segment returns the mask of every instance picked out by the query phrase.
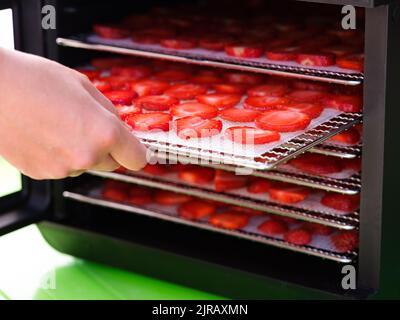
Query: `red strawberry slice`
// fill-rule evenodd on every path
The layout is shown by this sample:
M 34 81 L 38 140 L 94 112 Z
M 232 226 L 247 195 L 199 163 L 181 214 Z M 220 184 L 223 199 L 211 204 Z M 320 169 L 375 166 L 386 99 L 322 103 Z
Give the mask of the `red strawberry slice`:
M 218 83 L 220 84 L 215 84 L 211 87 L 218 93 L 237 94 L 243 94 L 245 91 L 247 86 L 240 84 Z
M 301 112 L 306 114 L 312 119 L 316 118 L 320 116 L 323 110 L 323 108 L 320 104 L 312 103 L 291 103 L 284 108 L 285 110 L 289 110 Z
M 198 116 L 202 118 L 207 119 L 215 118 L 218 114 L 218 109 L 215 107 L 205 104 L 193 102 L 189 102 L 187 103 L 180 104 L 172 107 L 170 112 L 174 117 L 178 117 L 180 118 L 190 116 Z
M 111 86 L 112 90 L 123 91 L 131 91 L 130 79 L 126 77 L 114 76 L 109 76 L 105 77 L 99 78 L 99 81 L 104 81 L 108 83 Z
M 277 183 L 270 187 L 268 192 L 271 199 L 278 202 L 286 204 L 291 204 L 300 202 L 306 199 L 306 197 L 310 194 L 310 190 L 306 188 L 289 184 L 283 183 Z
M 356 71 L 361 72 L 364 70 L 364 55 L 362 54 L 359 54 L 355 55 L 351 55 L 347 56 L 337 59 L 337 65 L 341 68 L 348 69 Z
M 235 230 L 240 229 L 244 227 L 248 224 L 249 219 L 248 215 L 242 212 L 230 211 L 225 211 L 227 212 L 220 213 L 216 213 L 210 216 L 209 221 L 210 224 L 219 228 L 222 228 L 231 230 Z
M 93 84 L 96 88 L 98 90 L 103 93 L 107 92 L 112 90 L 112 86 L 108 82 L 104 81 L 94 81 Z
M 121 39 L 127 37 L 130 33 L 125 29 L 118 26 L 108 25 L 95 24 L 93 27 L 94 32 L 100 37 L 107 39 Z
M 173 97 L 166 95 L 149 95 L 151 96 L 146 96 L 140 97 L 135 100 L 135 105 L 141 108 L 154 111 L 161 111 L 168 110 L 175 105 L 179 104 L 179 100 Z
M 215 170 L 212 168 L 203 167 L 195 166 L 187 166 L 187 167 L 179 171 L 178 176 L 180 180 L 193 184 L 198 184 L 203 185 L 213 181 L 215 174 Z
M 219 109 L 222 109 L 229 108 L 233 107 L 239 103 L 241 99 L 241 95 L 233 94 L 211 93 L 213 94 L 207 94 L 195 96 L 198 102 L 213 106 Z
M 142 109 L 139 107 L 135 105 L 128 106 L 122 105 L 115 105 L 115 106 L 120 117 L 124 122 L 127 117 L 137 114 L 142 113 Z
M 276 109 L 280 109 L 289 103 L 288 99 L 283 97 L 263 96 L 252 96 L 254 97 L 249 97 L 245 99 L 244 104 L 243 103 L 244 108 L 249 109 L 261 111 Z
M 324 53 L 300 53 L 302 54 L 298 54 L 296 58 L 296 62 L 302 65 L 309 67 L 319 67 L 330 66 L 335 64 L 335 56 L 334 54 Z
M 220 133 L 222 129 L 222 123 L 220 120 L 208 119 L 204 119 L 198 116 L 188 116 L 175 120 L 175 125 L 178 136 L 183 139 L 200 138 L 209 137 Z
M 254 85 L 261 83 L 263 81 L 264 77 L 260 75 L 238 72 L 229 72 L 231 73 L 226 73 L 224 76 L 227 81 L 235 84 Z
M 98 70 L 82 69 L 79 68 L 75 70 L 82 74 L 88 77 L 88 79 L 92 81 L 100 77 L 100 76 L 102 72 Z
M 214 187 L 216 191 L 221 192 L 240 188 L 245 187 L 248 181 L 248 177 L 246 176 L 241 175 L 237 175 L 234 173 L 229 172 L 217 169 L 215 175 Z
M 161 80 L 168 81 L 177 82 L 186 80 L 190 77 L 190 73 L 184 70 L 174 69 L 169 70 L 160 71 L 154 75 L 154 78 Z
M 263 233 L 270 236 L 274 236 L 286 233 L 288 231 L 288 227 L 286 223 L 281 221 L 279 221 L 269 220 L 265 222 L 258 226 L 258 230 Z
M 257 58 L 262 56 L 264 51 L 261 47 L 257 46 L 241 44 L 236 44 L 238 45 L 229 45 L 225 47 L 225 52 L 227 55 L 236 57 L 241 58 Z
M 228 108 L 229 109 L 222 110 L 220 114 L 220 117 L 225 120 L 235 122 L 250 122 L 254 121 L 256 117 L 260 115 L 260 112 L 255 110 L 244 109 Z
M 276 84 L 277 85 L 270 85 L 266 84 L 268 85 L 263 85 L 257 86 L 252 88 L 247 91 L 248 96 L 253 97 L 262 97 L 266 96 L 271 97 L 281 97 L 288 93 L 289 89 L 288 87 L 289 86 Z
M 269 50 L 266 52 L 266 56 L 269 60 L 278 61 L 292 61 L 296 60 L 297 54 L 299 48 L 297 47 L 287 47 L 283 48 L 276 48 Z
M 193 99 L 198 95 L 205 94 L 207 91 L 207 87 L 197 84 L 178 84 L 171 87 L 167 90 L 166 89 L 165 94 L 182 100 L 189 100 Z
M 200 39 L 199 44 L 200 47 L 204 49 L 215 51 L 220 51 L 224 50 L 225 46 L 229 45 L 232 41 L 229 37 L 214 36 L 211 36 Z
M 103 187 L 102 192 L 102 196 L 103 198 L 108 200 L 121 202 L 126 200 L 128 196 L 128 190 L 129 186 L 127 184 L 117 181 L 111 180 L 107 180 Z
M 192 197 L 188 195 L 177 193 L 171 191 L 163 190 L 158 190 L 155 195 L 154 199 L 156 203 L 163 205 L 178 205 L 189 201 L 192 200 Z
M 306 222 L 303 226 L 304 229 L 311 232 L 312 234 L 317 235 L 325 235 L 325 236 L 329 235 L 333 233 L 334 229 L 328 226 L 320 224 L 308 222 Z
M 361 138 L 360 132 L 354 127 L 351 128 L 345 131 L 335 135 L 327 141 L 332 142 L 337 142 L 345 144 L 352 145 L 359 143 Z
M 356 158 L 352 159 L 342 159 L 343 164 L 345 169 L 353 170 L 357 172 L 360 172 L 362 167 L 361 166 L 361 158 Z
M 248 186 L 247 189 L 248 192 L 257 194 L 261 193 L 265 193 L 268 192 L 273 185 L 274 184 L 270 181 L 266 179 L 261 178 L 257 178 L 253 180 L 252 180 Z
M 286 97 L 295 102 L 306 103 L 314 103 L 319 101 L 326 96 L 326 93 L 322 91 L 314 90 L 295 90 Z
M 289 162 L 290 165 L 306 173 L 318 175 L 323 175 L 335 173 L 342 171 L 343 167 L 339 160 L 337 158 L 313 153 L 306 153 L 297 158 L 293 159 Z
M 153 202 L 152 190 L 148 188 L 145 188 L 141 186 L 132 186 L 129 188 L 129 192 L 127 202 L 134 205 L 143 205 L 148 204 Z
M 202 74 L 192 77 L 190 81 L 193 83 L 197 84 L 208 85 L 216 84 L 221 82 L 221 78 L 215 75 L 209 74 Z
M 312 236 L 310 232 L 306 230 L 302 229 L 294 229 L 289 231 L 284 235 L 284 239 L 288 242 L 292 244 L 299 245 L 306 245 L 310 243 L 312 239 Z
M 326 206 L 340 211 L 347 212 L 352 212 L 356 211 L 359 207 L 360 199 L 360 195 L 348 195 L 333 193 L 326 193 L 326 195 L 322 198 L 321 203 Z
M 117 76 L 130 78 L 131 80 L 140 79 L 141 79 L 150 75 L 151 71 L 148 67 L 141 65 L 138 65 L 134 66 L 118 66 L 112 67 L 111 72 L 112 76 Z
M 288 224 L 298 224 L 299 221 L 293 218 L 286 216 L 282 216 L 273 214 L 270 216 L 271 220 L 278 221 L 282 221 Z
M 131 105 L 133 100 L 136 96 L 136 93 L 129 91 L 110 91 L 103 94 L 115 105 Z
M 253 127 L 240 126 L 242 127 L 234 126 L 236 127 L 231 127 L 225 130 L 225 137 L 230 140 L 236 143 L 257 145 L 262 144 L 266 144 L 271 142 L 280 140 L 280 134 L 275 131 L 264 130 Z
M 294 89 L 295 88 L 296 90 L 305 91 L 317 91 L 326 92 L 330 90 L 332 88 L 327 84 L 314 81 L 297 80 L 292 83 Z
M 261 129 L 282 132 L 289 132 L 303 130 L 310 124 L 311 118 L 306 114 L 301 112 L 288 110 L 270 110 L 262 113 L 255 121 L 256 126 Z
M 147 80 L 143 80 L 137 81 L 132 83 L 131 88 L 132 90 L 136 92 L 138 96 L 157 95 L 163 94 L 169 87 L 169 85 L 166 81 L 157 80 L 145 79 Z
M 165 113 L 157 112 L 149 112 L 151 113 L 139 114 L 134 115 L 126 118 L 125 122 L 135 130 L 144 131 L 158 130 L 165 131 L 169 131 L 170 122 L 172 119 L 171 115 Z
M 183 203 L 178 209 L 178 213 L 180 217 L 190 220 L 198 220 L 204 218 L 213 214 L 216 212 L 216 206 L 212 203 L 196 199 L 197 200 L 193 200 Z
M 355 231 L 342 231 L 338 233 L 331 236 L 331 240 L 337 252 L 347 252 L 356 250 L 358 247 L 359 240 L 358 233 Z
M 175 37 L 177 38 L 166 38 L 161 40 L 160 43 L 162 47 L 179 50 L 186 49 L 190 49 L 194 48 L 198 45 L 197 44 L 196 40 L 189 38 L 179 37 Z
M 325 97 L 321 102 L 325 107 L 329 108 L 333 108 L 341 111 L 348 112 L 360 112 L 362 108 L 363 102 L 363 100 L 361 96 L 351 95 L 332 95 Z
M 242 212 L 246 214 L 250 217 L 259 216 L 263 216 L 267 217 L 268 215 L 268 213 L 262 211 L 256 210 L 250 208 L 237 206 L 235 205 L 230 205 L 229 204 L 228 209 L 231 210 L 239 212 Z M 226 203 L 222 203 L 221 207 L 227 208 L 226 207 Z
M 141 170 L 144 172 L 152 175 L 156 175 L 159 176 L 168 173 L 168 169 L 167 165 L 163 164 L 148 164 Z

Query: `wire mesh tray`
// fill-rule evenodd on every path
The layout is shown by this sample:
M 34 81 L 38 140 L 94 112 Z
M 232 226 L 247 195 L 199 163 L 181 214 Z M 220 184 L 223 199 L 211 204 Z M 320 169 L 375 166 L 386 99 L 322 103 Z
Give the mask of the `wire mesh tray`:
M 310 152 L 317 153 L 329 156 L 339 157 L 340 158 L 353 159 L 358 157 L 361 156 L 362 150 L 362 145 L 361 143 L 353 146 L 337 145 L 329 144 L 325 142 L 325 143 L 319 145 L 309 150 Z
M 287 161 L 292 158 L 301 154 L 313 147 L 328 139 L 334 135 L 347 129 L 361 121 L 362 114 L 358 113 L 342 113 L 316 127 L 311 129 L 300 135 L 272 149 L 259 157 L 255 158 L 250 156 L 219 152 L 206 149 L 196 148 L 191 146 L 162 142 L 141 137 L 141 141 L 148 146 L 155 156 L 166 153 L 192 157 L 199 159 L 207 159 L 214 163 L 234 165 L 259 170 L 266 170 L 271 169 L 277 165 Z
M 361 84 L 364 78 L 363 74 L 336 70 L 336 68 L 332 69 L 312 69 L 288 64 L 286 65 L 265 61 L 266 59 L 255 60 L 249 59 L 244 60 L 217 54 L 206 50 L 179 50 L 167 49 L 157 45 L 146 45 L 135 43 L 131 39 L 113 40 L 102 39 L 93 35 L 80 35 L 72 38 L 57 38 L 56 42 L 60 45 L 70 47 L 132 55 L 144 57 L 161 59 L 207 66 L 227 68 L 236 70 L 261 73 L 280 76 L 292 77 L 302 79 L 340 84 L 349 85 L 357 85 Z
M 253 209 L 274 214 L 282 215 L 301 220 L 317 223 L 344 230 L 352 230 L 357 228 L 359 221 L 357 212 L 351 213 L 345 215 L 341 214 L 337 214 L 327 211 L 314 211 L 302 208 L 279 204 L 263 200 L 255 199 L 232 193 L 217 192 L 213 190 L 201 188 L 193 185 L 189 185 L 182 183 L 173 182 L 158 178 L 140 175 L 128 175 L 110 172 L 88 171 L 89 174 L 103 178 L 107 178 L 140 185 L 186 194 L 204 199 L 208 199 L 229 204 Z
M 342 263 L 350 263 L 355 261 L 357 257 L 357 252 L 337 253 L 329 250 L 317 248 L 309 246 L 300 246 L 291 244 L 281 239 L 274 238 L 252 232 L 241 230 L 229 230 L 215 227 L 203 221 L 192 221 L 183 219 L 170 213 L 159 210 L 151 209 L 115 202 L 76 192 L 64 191 L 63 196 L 68 199 L 103 207 L 144 215 L 149 217 L 161 219 L 173 222 L 224 234 L 273 246 L 322 258 L 331 260 Z

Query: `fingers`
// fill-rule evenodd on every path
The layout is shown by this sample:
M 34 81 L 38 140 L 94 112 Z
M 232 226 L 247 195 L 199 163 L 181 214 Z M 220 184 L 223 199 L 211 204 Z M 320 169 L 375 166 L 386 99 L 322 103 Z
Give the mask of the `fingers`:
M 90 81 L 83 81 L 83 84 L 85 88 L 92 97 L 102 106 L 114 114 L 119 118 L 118 112 L 117 111 L 113 104 L 98 90 L 94 87 Z
M 117 142 L 115 142 L 110 153 L 114 160 L 127 169 L 136 171 L 142 169 L 147 163 L 146 157 L 147 149 L 126 127 L 121 124 L 118 128 Z
M 106 155 L 100 162 L 91 168 L 91 169 L 101 171 L 113 171 L 120 167 L 120 164 L 114 160 L 112 156 L 108 155 Z

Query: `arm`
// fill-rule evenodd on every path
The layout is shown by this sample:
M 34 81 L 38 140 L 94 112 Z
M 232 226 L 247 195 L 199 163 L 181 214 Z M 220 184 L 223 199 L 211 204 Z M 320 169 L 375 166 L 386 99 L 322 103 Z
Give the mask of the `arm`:
M 0 154 L 23 173 L 35 179 L 56 179 L 77 174 L 87 169 L 106 170 L 114 170 L 120 165 L 132 170 L 140 170 L 146 163 L 146 149 L 131 133 L 119 119 L 112 104 L 94 87 L 86 77 L 73 70 L 46 59 L 24 53 L 5 50 L 0 48 Z

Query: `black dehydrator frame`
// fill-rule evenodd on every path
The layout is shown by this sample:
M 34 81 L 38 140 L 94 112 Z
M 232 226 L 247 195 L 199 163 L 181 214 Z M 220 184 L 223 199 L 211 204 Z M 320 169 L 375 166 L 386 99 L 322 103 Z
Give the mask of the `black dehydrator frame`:
M 66 184 L 74 184 L 85 178 L 52 182 L 36 182 L 24 177 L 24 191 L 20 196 L 18 210 L 0 215 L 0 232 L 4 233 L 32 221 L 46 220 L 38 225 L 47 241 L 60 251 L 101 262 L 131 269 L 231 297 L 247 298 L 276 297 L 331 297 L 325 293 L 304 289 L 305 287 L 348 296 L 400 297 L 400 279 L 395 272 L 400 269 L 400 256 L 395 245 L 400 241 L 400 218 L 397 212 L 396 186 L 398 179 L 397 168 L 400 158 L 397 151 L 400 135 L 397 128 L 400 112 L 396 104 L 400 104 L 400 96 L 396 89 L 400 79 L 400 64 L 397 60 L 400 56 L 400 7 L 398 1 L 349 0 L 345 1 L 322 0 L 313 2 L 341 5 L 348 4 L 366 8 L 365 27 L 365 60 L 362 180 L 357 289 L 345 291 L 340 289 L 341 265 L 334 262 L 274 248 L 197 229 L 139 216 L 125 214 L 67 201 L 61 196 Z M 81 62 L 92 54 L 82 50 L 57 48 L 55 40 L 59 35 L 66 36 L 90 28 L 91 22 L 97 16 L 107 16 L 107 2 L 98 1 L 38 0 L 9 0 L 4 2 L 13 6 L 14 28 L 17 49 L 71 64 Z M 41 30 L 41 7 L 46 4 L 55 5 L 57 12 L 57 30 Z M 271 296 L 271 288 L 282 288 Z M 157 238 L 152 235 L 151 230 L 157 230 Z M 15 220 L 4 219 L 14 214 Z

